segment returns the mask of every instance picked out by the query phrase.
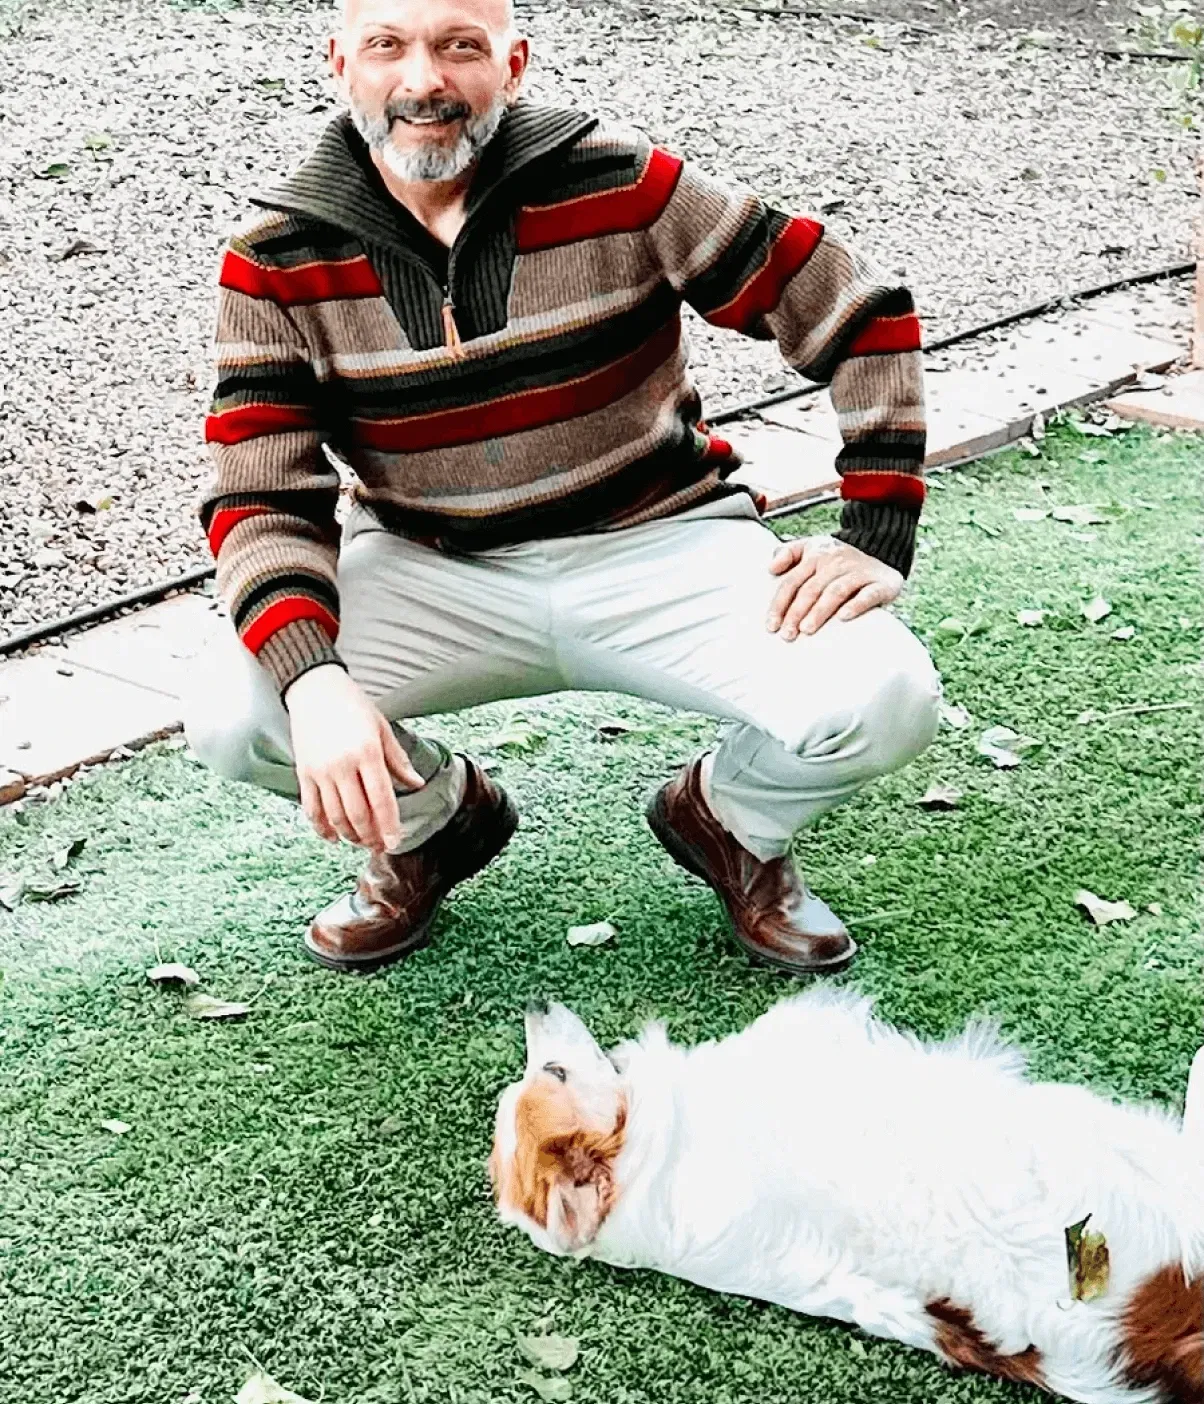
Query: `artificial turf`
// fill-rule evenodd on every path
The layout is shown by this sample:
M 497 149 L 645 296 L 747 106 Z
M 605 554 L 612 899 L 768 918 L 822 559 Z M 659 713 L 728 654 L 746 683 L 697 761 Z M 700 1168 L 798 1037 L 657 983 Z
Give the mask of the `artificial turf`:
M 214 778 L 178 751 L 149 752 L 0 827 L 0 870 L 36 877 L 71 837 L 88 839 L 70 867 L 79 895 L 0 913 L 0 1393 L 2 1404 L 214 1404 L 231 1399 L 256 1361 L 302 1396 L 338 1404 L 530 1400 L 515 1333 L 549 1329 L 581 1339 L 573 1398 L 607 1404 L 906 1404 L 1039 1398 L 1025 1388 L 949 1373 L 927 1356 L 762 1304 L 719 1296 L 661 1276 L 551 1259 L 495 1222 L 483 1173 L 496 1094 L 521 1066 L 521 1008 L 534 993 L 564 998 L 610 1041 L 657 1014 L 688 1041 L 735 1029 L 796 986 L 731 950 L 715 898 L 661 852 L 639 817 L 642 799 L 715 730 L 711 722 L 612 697 L 577 694 L 435 720 L 429 728 L 456 745 L 481 748 L 516 712 L 546 738 L 497 767 L 524 820 L 504 856 L 447 903 L 431 950 L 369 980 L 326 973 L 303 958 L 297 936 L 313 911 L 352 879 L 357 853 L 321 844 L 285 802 Z M 886 1016 L 931 1035 L 987 1010 L 1031 1053 L 1037 1073 L 1177 1106 L 1201 1028 L 1195 894 L 1199 819 L 1197 718 L 1193 709 L 1143 712 L 1080 724 L 1080 713 L 1197 699 L 1201 617 L 1196 559 L 1201 440 L 1136 431 L 1105 441 L 1061 428 L 1039 461 L 1011 453 L 933 482 L 914 579 L 900 609 L 935 652 L 950 700 L 973 714 L 904 772 L 875 784 L 799 840 L 809 882 L 856 926 L 863 952 L 841 981 L 877 995 Z M 254 1000 L 245 1023 L 201 1024 L 142 973 L 160 958 L 194 965 L 212 994 Z M 1015 771 L 1000 771 L 974 752 L 981 731 L 1001 722 L 1042 741 Z M 1077 888 L 1132 903 L 1136 918 L 1096 929 L 1073 904 Z M 1097 504 L 1104 524 L 1016 520 L 1015 507 Z M 607 917 L 618 929 L 613 947 L 568 948 L 566 927 Z M 957 810 L 927 813 L 914 803 L 932 781 L 965 791 Z M 646 729 L 600 741 L 597 722 L 617 714 Z M 828 509 L 781 524 L 788 533 L 830 526 Z M 1113 605 L 1105 621 L 1088 623 L 1080 606 L 1100 594 Z M 1017 610 L 1051 610 L 1040 627 L 1021 627 Z

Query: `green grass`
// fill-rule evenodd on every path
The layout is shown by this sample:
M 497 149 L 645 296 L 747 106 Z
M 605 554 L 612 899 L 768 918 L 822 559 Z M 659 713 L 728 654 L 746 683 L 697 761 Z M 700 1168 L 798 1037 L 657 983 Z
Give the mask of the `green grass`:
M 712 723 L 611 697 L 573 695 L 437 721 L 433 729 L 457 745 L 479 744 L 516 710 L 548 733 L 536 754 L 500 764 L 524 823 L 507 853 L 444 908 L 433 949 L 371 980 L 330 975 L 303 959 L 297 937 L 311 913 L 350 881 L 358 856 L 320 844 L 285 802 L 216 780 L 176 750 L 145 754 L 0 827 L 0 870 L 36 875 L 67 837 L 88 836 L 72 866 L 82 894 L 0 916 L 0 1393 L 3 1404 L 173 1404 L 230 1400 L 256 1360 L 302 1395 L 336 1404 L 521 1401 L 515 1334 L 542 1324 L 582 1339 L 574 1399 L 614 1404 L 854 1404 L 1037 1400 L 1035 1391 L 948 1373 L 924 1355 L 756 1303 L 721 1297 L 664 1277 L 554 1260 L 495 1223 L 483 1173 L 495 1097 L 521 1066 L 521 1007 L 532 993 L 564 998 L 611 1040 L 657 1013 L 685 1040 L 734 1030 L 795 985 L 750 965 L 728 945 L 715 898 L 673 866 L 641 823 L 641 799 L 713 732 Z M 876 994 L 887 1017 L 937 1035 L 985 1009 L 1031 1052 L 1038 1073 L 1178 1106 L 1200 1027 L 1195 899 L 1199 750 L 1194 712 L 1164 711 L 1078 725 L 1082 711 L 1196 698 L 1201 633 L 1195 531 L 1200 441 L 1135 432 L 1109 443 L 1061 430 L 1040 462 L 1011 454 L 934 482 L 906 616 L 933 647 L 951 699 L 974 714 L 968 731 L 945 730 L 925 757 L 822 821 L 798 846 L 812 885 L 857 925 L 863 953 L 842 981 Z M 244 1024 L 200 1025 L 142 975 L 159 956 L 194 964 L 212 993 L 256 1001 Z M 1016 772 L 996 771 L 973 751 L 980 730 L 1004 722 L 1044 742 Z M 1064 523 L 1015 521 L 1015 506 L 1079 502 L 1113 505 L 1089 542 Z M 1163 910 L 1096 931 L 1072 905 L 1077 888 Z M 566 926 L 607 917 L 620 931 L 614 948 L 568 949 Z M 927 814 L 912 803 L 931 781 L 957 784 L 966 795 L 956 812 Z M 618 711 L 657 730 L 608 743 L 594 739 L 597 720 Z M 1098 592 L 1114 605 L 1105 623 L 1087 624 L 1079 606 Z M 935 627 L 950 615 L 983 629 L 961 640 Z M 1042 628 L 1018 627 L 1016 609 L 1053 610 Z M 789 532 L 829 525 L 825 510 L 784 524 Z M 1138 628 L 1129 643 L 1108 638 L 1122 622 Z M 133 1127 L 120 1138 L 99 1125 L 112 1117 Z

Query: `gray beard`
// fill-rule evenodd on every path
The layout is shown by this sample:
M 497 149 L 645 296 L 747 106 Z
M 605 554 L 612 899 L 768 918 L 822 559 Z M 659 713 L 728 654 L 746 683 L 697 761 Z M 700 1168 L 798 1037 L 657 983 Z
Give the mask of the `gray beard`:
M 373 153 L 378 153 L 390 173 L 401 182 L 447 182 L 457 178 L 476 162 L 497 131 L 508 106 L 500 95 L 486 112 L 465 119 L 459 139 L 450 148 L 434 141 L 409 152 L 399 151 L 391 139 L 392 121 L 383 115 L 371 116 L 351 102 L 350 113 L 355 126 Z

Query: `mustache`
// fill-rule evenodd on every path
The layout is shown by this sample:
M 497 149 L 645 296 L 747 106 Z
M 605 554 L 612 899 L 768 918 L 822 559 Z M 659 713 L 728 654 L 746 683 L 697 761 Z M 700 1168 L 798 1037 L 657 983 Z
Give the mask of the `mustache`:
M 397 120 L 410 120 L 432 118 L 440 122 L 449 122 L 469 117 L 473 114 L 470 106 L 463 101 L 447 100 L 397 100 L 386 104 L 382 114 L 390 124 Z

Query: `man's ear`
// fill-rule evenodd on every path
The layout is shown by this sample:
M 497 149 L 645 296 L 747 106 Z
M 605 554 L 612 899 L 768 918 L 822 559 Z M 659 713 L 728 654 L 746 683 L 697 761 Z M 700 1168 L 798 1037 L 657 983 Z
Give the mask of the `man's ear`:
M 615 1192 L 613 1169 L 614 1161 L 623 1142 L 624 1120 L 623 1116 L 611 1133 L 577 1131 L 551 1138 L 541 1146 L 541 1156 L 551 1167 L 551 1183 L 548 1191 L 546 1229 L 561 1253 L 571 1254 L 585 1247 L 594 1240 L 613 1204 Z

